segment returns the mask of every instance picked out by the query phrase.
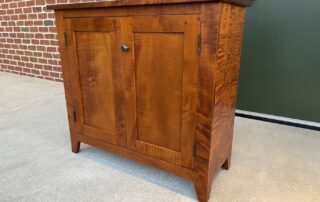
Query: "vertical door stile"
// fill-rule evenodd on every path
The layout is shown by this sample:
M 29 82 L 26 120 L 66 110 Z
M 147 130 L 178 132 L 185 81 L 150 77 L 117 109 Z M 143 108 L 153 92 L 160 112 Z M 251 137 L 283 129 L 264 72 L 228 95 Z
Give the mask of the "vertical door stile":
M 70 78 L 72 78 L 73 82 L 70 82 L 71 87 L 72 91 L 68 93 L 72 93 L 72 97 L 73 105 L 72 103 L 73 112 L 72 116 L 75 121 L 74 122 L 76 129 L 79 133 L 83 133 L 83 123 L 84 121 L 82 116 L 81 116 L 83 112 L 82 109 L 82 102 L 80 90 L 81 92 L 81 90 L 79 74 L 78 65 L 77 51 L 74 37 L 74 33 L 72 21 L 71 19 L 65 19 L 64 21 L 65 27 L 64 38 L 66 54 L 68 56 L 67 61 L 70 74 Z M 78 120 L 76 116 L 76 115 L 79 115 Z

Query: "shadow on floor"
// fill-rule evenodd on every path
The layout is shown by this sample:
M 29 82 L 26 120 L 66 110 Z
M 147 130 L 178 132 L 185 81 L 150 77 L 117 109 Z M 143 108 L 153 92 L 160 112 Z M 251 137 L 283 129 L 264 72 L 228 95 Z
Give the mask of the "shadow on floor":
M 198 200 L 193 185 L 192 181 L 183 178 L 166 172 L 162 170 L 152 167 L 130 160 L 121 157 L 101 150 L 90 146 L 85 144 L 81 144 L 79 155 L 86 158 L 97 162 L 101 164 L 115 169 L 126 173 L 162 187 L 183 195 L 188 197 L 194 200 Z

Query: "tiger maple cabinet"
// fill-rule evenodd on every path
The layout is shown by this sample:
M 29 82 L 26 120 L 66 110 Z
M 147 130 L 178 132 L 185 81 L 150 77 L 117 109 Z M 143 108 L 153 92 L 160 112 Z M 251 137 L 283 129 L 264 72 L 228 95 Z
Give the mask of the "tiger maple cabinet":
M 199 201 L 208 201 L 213 177 L 221 166 L 227 170 L 230 166 L 231 151 L 240 59 L 240 55 L 245 8 L 251 4 L 249 0 L 123 0 L 117 1 L 75 4 L 53 5 L 47 7 L 55 10 L 57 29 L 62 62 L 69 123 L 71 135 L 72 152 L 78 153 L 81 142 L 94 146 L 193 180 Z

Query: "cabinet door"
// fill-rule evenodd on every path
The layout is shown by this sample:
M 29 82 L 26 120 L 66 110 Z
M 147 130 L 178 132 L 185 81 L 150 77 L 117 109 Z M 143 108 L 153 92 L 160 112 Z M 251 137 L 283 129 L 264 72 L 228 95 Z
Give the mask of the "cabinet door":
M 196 100 L 198 57 L 198 37 L 200 29 L 198 16 L 142 16 L 140 17 L 133 17 L 131 30 L 126 30 L 127 33 L 125 41 L 131 44 L 131 54 L 128 53 L 126 57 L 126 66 L 127 114 L 126 131 L 128 140 L 127 143 L 128 148 L 165 161 L 184 167 L 193 169 L 194 165 L 193 151 L 195 138 Z
M 65 19 L 65 26 L 66 49 L 73 57 L 68 59 L 68 66 L 65 68 L 70 68 L 73 73 L 72 81 L 72 96 L 74 100 L 73 107 L 75 111 L 77 131 L 84 135 L 103 141 L 124 146 L 126 145 L 126 140 L 124 132 L 124 102 L 123 77 L 120 54 L 121 28 L 125 20 L 121 18 L 79 18 L 77 19 Z

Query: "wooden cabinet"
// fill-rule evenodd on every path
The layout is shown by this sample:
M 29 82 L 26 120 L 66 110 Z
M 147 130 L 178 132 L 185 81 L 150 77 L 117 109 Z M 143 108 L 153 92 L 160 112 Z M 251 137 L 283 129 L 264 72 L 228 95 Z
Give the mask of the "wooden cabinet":
M 175 0 L 145 0 L 129 1 L 119 1 L 48 6 L 55 10 L 64 79 L 72 147 L 72 152 L 79 153 L 80 141 L 134 160 L 151 165 L 193 180 L 200 201 L 207 201 L 211 190 L 211 182 L 214 175 L 221 166 L 228 169 L 230 164 L 233 127 L 240 59 L 240 53 L 245 7 L 250 5 L 250 0 Z

